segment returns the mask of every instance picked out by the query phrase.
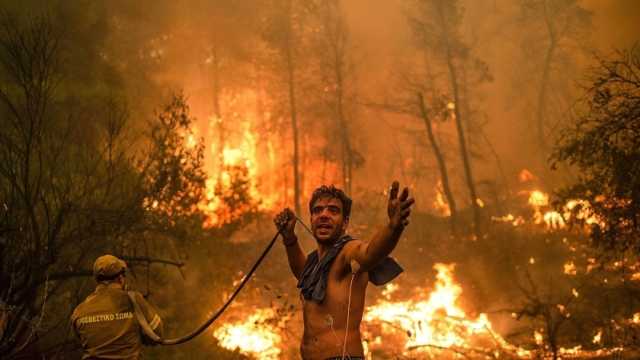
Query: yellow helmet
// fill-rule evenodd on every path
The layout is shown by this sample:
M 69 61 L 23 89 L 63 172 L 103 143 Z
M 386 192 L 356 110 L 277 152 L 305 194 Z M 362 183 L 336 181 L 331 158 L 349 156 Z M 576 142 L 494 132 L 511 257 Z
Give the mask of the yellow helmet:
M 93 272 L 95 279 L 99 281 L 104 280 L 108 280 L 116 278 L 120 274 L 124 273 L 127 267 L 126 262 L 112 255 L 107 254 L 102 256 L 98 257 L 94 263 Z

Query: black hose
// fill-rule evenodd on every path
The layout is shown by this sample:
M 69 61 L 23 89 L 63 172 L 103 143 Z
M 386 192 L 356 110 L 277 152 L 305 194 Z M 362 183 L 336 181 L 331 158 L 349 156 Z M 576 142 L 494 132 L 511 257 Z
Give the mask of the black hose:
M 170 339 L 162 339 L 156 334 L 148 323 L 145 317 L 134 298 L 133 293 L 129 293 L 129 296 L 133 303 L 136 316 L 144 333 L 152 340 L 158 344 L 165 345 L 177 345 L 188 341 L 199 335 L 211 325 L 226 309 L 233 301 L 251 277 L 273 246 L 278 237 L 281 233 L 282 229 L 279 229 L 278 231 L 255 263 L 223 306 L 219 310 L 200 326 L 187 335 L 178 338 Z

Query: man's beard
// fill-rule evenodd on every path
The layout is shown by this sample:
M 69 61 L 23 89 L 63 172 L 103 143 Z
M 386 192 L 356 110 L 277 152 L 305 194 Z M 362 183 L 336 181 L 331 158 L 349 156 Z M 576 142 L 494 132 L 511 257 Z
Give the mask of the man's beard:
M 317 228 L 314 232 L 314 237 L 318 243 L 333 243 L 337 241 L 344 235 L 344 231 L 341 226 L 335 228 L 333 232 L 329 236 L 325 238 L 321 238 L 316 234 L 317 230 Z

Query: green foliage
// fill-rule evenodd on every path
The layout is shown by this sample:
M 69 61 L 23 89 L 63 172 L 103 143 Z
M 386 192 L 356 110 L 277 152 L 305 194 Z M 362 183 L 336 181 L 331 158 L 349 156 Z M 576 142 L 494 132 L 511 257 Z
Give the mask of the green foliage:
M 146 186 L 148 190 L 146 202 L 147 209 L 160 211 L 172 217 L 190 216 L 198 212 L 198 205 L 204 198 L 205 183 L 206 175 L 202 167 L 204 158 L 204 146 L 201 139 L 196 139 L 192 129 L 194 119 L 189 116 L 189 108 L 182 92 L 171 96 L 169 102 L 157 116 L 156 121 L 151 123 L 150 138 L 151 142 L 149 153 L 142 163 Z
M 88 102 L 79 101 L 79 96 L 70 96 L 61 91 L 70 81 L 60 65 L 63 46 L 54 23 L 46 16 L 27 18 L 23 22 L 7 15 L 0 20 L 0 138 L 0 199 L 2 206 L 0 229 L 0 300 L 9 307 L 0 341 L 0 352 L 10 353 L 37 339 L 40 330 L 27 322 L 36 316 L 43 318 L 46 301 L 59 295 L 62 289 L 60 282 L 50 287 L 49 281 L 54 282 L 90 273 L 80 266 L 87 257 L 108 247 L 107 239 L 117 238 L 128 231 L 131 226 L 141 220 L 142 213 L 139 209 L 141 189 L 135 173 L 124 152 L 126 140 L 122 131 L 128 115 L 126 106 L 117 97 L 99 96 Z
M 192 238 L 199 231 L 202 217 L 196 206 L 204 194 L 203 147 L 197 143 L 189 147 L 184 139 L 192 122 L 183 96 L 176 95 L 152 124 L 148 144 L 135 144 L 129 124 L 129 109 L 124 99 L 103 90 L 99 84 L 89 82 L 82 87 L 76 87 L 74 78 L 62 64 L 62 56 L 67 50 L 60 36 L 58 25 L 48 16 L 17 18 L 5 15 L 0 22 L 0 297 L 2 324 L 0 335 L 0 353 L 14 354 L 39 343 L 49 333 L 60 334 L 65 328 L 68 312 L 79 301 L 72 294 L 78 295 L 85 283 L 75 279 L 91 276 L 91 264 L 97 256 L 107 252 L 125 257 L 134 269 L 142 264 L 147 265 L 167 254 L 159 240 L 175 238 Z M 138 151 L 139 156 L 132 155 L 132 150 L 146 146 L 149 152 Z M 60 341 L 61 336 L 51 336 L 49 346 Z M 164 212 L 149 210 L 155 201 Z
M 559 194 L 563 201 L 576 198 L 589 200 L 592 211 L 603 223 L 599 226 L 594 225 L 592 235 L 595 245 L 611 249 L 625 250 L 630 248 L 640 251 L 640 244 L 638 236 L 640 229 L 640 49 L 636 47 L 628 51 L 619 51 L 610 59 L 600 59 L 597 67 L 592 70 L 590 82 L 585 88 L 586 94 L 574 124 L 563 132 L 552 156 L 553 163 L 564 163 L 575 166 L 580 172 L 574 184 L 561 190 Z

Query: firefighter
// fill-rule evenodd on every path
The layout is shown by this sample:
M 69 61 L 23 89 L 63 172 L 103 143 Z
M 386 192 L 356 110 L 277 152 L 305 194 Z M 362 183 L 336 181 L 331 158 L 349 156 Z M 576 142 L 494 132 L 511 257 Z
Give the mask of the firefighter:
M 127 265 L 123 260 L 111 255 L 105 255 L 96 259 L 93 269 L 93 273 L 97 284 L 95 291 L 76 307 L 71 317 L 71 324 L 83 347 L 83 359 L 142 359 L 142 346 L 153 344 L 143 334 L 137 320 L 132 300 L 137 302 L 144 316 L 156 334 L 162 337 L 162 320 L 154 308 L 137 292 L 130 292 L 133 298 L 129 297 L 127 293 L 126 269 Z

